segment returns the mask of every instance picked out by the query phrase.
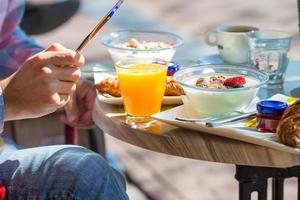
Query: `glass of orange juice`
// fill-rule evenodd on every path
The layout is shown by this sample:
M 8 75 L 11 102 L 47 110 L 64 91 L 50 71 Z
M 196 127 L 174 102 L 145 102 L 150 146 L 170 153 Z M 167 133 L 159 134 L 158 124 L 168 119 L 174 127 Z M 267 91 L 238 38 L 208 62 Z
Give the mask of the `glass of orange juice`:
M 167 62 L 160 59 L 148 59 L 128 59 L 122 60 L 116 63 L 116 69 L 119 82 L 120 86 L 121 94 L 123 98 L 125 110 L 128 116 L 127 119 L 134 123 L 146 123 L 151 121 L 150 115 L 160 112 L 163 96 L 164 96 L 166 80 L 167 72 Z

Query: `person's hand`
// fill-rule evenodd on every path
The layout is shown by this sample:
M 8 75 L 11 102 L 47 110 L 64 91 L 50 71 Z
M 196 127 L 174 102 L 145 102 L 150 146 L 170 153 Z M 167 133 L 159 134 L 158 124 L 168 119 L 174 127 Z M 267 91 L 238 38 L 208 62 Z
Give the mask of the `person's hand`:
M 65 109 L 65 113 L 61 115 L 60 119 L 64 123 L 69 125 L 73 127 L 89 127 L 93 125 L 94 123 L 92 117 L 92 111 L 96 94 L 96 90 L 93 84 L 90 83 L 85 81 L 79 81 L 76 86 L 76 91 L 74 92 L 70 95 L 70 99 L 63 109 Z M 53 49 L 53 51 L 60 50 L 64 47 L 60 47 L 60 49 Z
M 80 81 L 77 85 L 76 91 L 75 92 L 71 97 L 70 101 L 65 105 L 65 112 L 61 117 L 61 119 L 64 123 L 74 127 L 88 127 L 94 124 L 92 117 L 92 111 L 96 94 L 96 90 L 93 84 L 84 81 Z
M 69 101 L 71 93 L 73 93 L 76 89 L 76 84 L 80 79 L 81 76 L 79 67 L 83 65 L 85 59 L 81 55 L 71 50 L 67 50 L 58 44 L 53 44 L 47 49 L 29 58 L 17 72 L 5 80 L 1 84 L 3 91 L 5 106 L 5 116 L 4 114 L 5 121 L 18 119 L 33 118 L 42 116 L 48 114 L 65 105 Z

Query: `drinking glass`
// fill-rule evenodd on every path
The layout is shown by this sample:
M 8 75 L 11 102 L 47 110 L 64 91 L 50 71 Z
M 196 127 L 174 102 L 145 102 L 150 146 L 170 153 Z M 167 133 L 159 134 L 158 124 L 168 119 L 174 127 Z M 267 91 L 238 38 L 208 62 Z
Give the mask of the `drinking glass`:
M 283 83 L 288 64 L 289 60 L 288 57 L 288 53 L 290 49 L 292 36 L 290 34 L 282 31 L 270 30 L 258 30 L 260 31 L 248 32 L 248 42 L 250 50 L 250 56 L 249 54 L 250 63 L 260 70 L 267 73 L 269 77 L 268 85 L 278 85 Z
M 166 61 L 155 59 L 148 59 L 128 59 L 122 60 L 116 63 L 116 69 L 118 78 L 120 85 L 121 94 L 123 98 L 124 105 L 127 116 L 127 122 L 131 124 L 131 125 L 144 124 L 151 121 L 150 115 L 160 112 L 163 98 L 165 90 L 166 79 L 167 75 L 167 67 L 168 63 Z

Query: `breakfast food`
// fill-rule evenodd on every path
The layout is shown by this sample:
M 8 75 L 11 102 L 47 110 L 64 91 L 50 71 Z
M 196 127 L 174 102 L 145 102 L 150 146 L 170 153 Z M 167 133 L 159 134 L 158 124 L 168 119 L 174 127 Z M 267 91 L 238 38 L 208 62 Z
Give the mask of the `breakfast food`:
M 102 37 L 101 42 L 107 49 L 115 64 L 116 63 L 121 60 L 128 59 L 162 59 L 166 61 L 171 61 L 175 53 L 177 48 L 183 44 L 182 38 L 172 33 L 156 31 L 138 31 L 126 30 L 122 31 L 112 32 Z
M 277 128 L 277 132 L 279 141 L 282 143 L 293 147 L 300 148 L 300 100 L 298 100 L 287 109 L 284 113 Z
M 133 49 L 144 50 L 155 50 L 159 49 L 172 48 L 174 45 L 170 43 L 164 41 L 160 41 L 154 42 L 155 41 L 148 42 L 144 40 L 140 41 L 134 38 L 132 38 L 127 42 L 118 44 L 118 47 L 125 48 Z
M 299 100 L 295 102 L 288 107 L 284 113 L 282 117 L 283 118 L 287 118 L 294 115 L 298 113 L 300 114 L 300 100 Z
M 101 83 L 96 84 L 96 88 L 99 93 L 104 94 L 108 94 L 114 97 L 121 97 L 120 89 L 119 86 L 119 82 L 117 78 L 118 77 L 109 77 L 100 82 Z
M 276 100 L 263 100 L 258 102 L 256 106 L 257 110 L 256 126 L 259 131 L 264 132 L 270 132 L 275 133 L 276 131 L 281 118 L 282 118 L 283 114 L 288 107 L 288 106 L 289 105 L 284 102 Z
M 186 94 L 188 98 L 190 104 L 198 113 L 202 115 L 215 116 L 220 116 L 225 115 L 232 112 L 240 109 L 250 104 L 256 95 L 257 91 L 256 85 L 258 84 L 258 80 L 254 78 L 240 76 L 240 75 L 233 76 L 231 75 L 227 76 L 226 74 L 221 73 L 211 76 L 203 75 L 200 77 L 198 76 L 185 79 L 183 87 Z
M 241 67 L 230 64 L 207 64 L 203 65 L 193 65 L 193 66 L 184 68 L 175 73 L 174 78 L 183 88 L 186 94 L 186 100 L 184 103 L 188 104 L 200 117 L 218 117 L 227 115 L 245 108 L 254 100 L 260 87 L 268 81 L 268 75 L 252 68 L 248 67 Z M 243 87 L 239 88 L 235 88 L 224 85 L 226 80 L 231 83 L 240 83 Z M 220 86 L 223 89 L 219 89 Z M 239 78 L 232 78 L 237 77 Z
M 183 88 L 177 83 L 173 77 L 167 77 L 166 87 L 165 92 L 165 96 L 178 96 L 183 95 L 185 94 Z
M 101 83 L 96 84 L 96 88 L 99 93 L 104 94 L 108 94 L 114 97 L 121 97 L 120 89 L 119 86 L 119 82 L 117 78 L 118 77 L 109 77 L 99 82 Z M 166 87 L 164 96 L 177 96 L 184 95 L 184 93 L 183 88 L 172 78 L 174 77 L 167 77 Z
M 198 87 L 213 89 L 221 89 L 240 88 L 244 87 L 245 83 L 246 85 L 246 80 L 244 76 L 240 76 L 226 77 L 224 75 L 220 74 L 221 75 L 217 75 L 206 77 L 201 77 L 197 79 L 195 85 Z

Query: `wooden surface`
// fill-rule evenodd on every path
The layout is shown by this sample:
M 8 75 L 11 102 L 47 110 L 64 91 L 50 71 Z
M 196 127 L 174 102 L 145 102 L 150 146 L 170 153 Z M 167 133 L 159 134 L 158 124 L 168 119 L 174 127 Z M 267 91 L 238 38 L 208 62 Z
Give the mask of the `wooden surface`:
M 240 141 L 199 132 L 175 127 L 162 122 L 159 122 L 147 129 L 134 129 L 128 126 L 125 121 L 123 106 L 113 106 L 96 100 L 93 115 L 95 123 L 106 133 L 125 142 L 150 150 L 176 156 L 201 160 L 242 165 L 266 166 L 273 167 L 288 167 L 300 165 L 300 156 Z M 300 61 L 290 61 L 287 71 L 285 82 L 282 88 L 277 87 L 273 88 L 265 87 L 260 90 L 259 95 L 262 99 L 267 98 L 281 92 L 286 95 L 300 96 L 299 87 Z
M 300 156 L 298 156 L 264 147 L 243 142 L 231 139 L 179 128 L 160 122 L 146 129 L 134 129 L 128 126 L 125 122 L 126 119 L 124 115 L 122 106 L 114 106 L 96 101 L 93 114 L 94 119 L 96 124 L 106 133 L 125 142 L 150 150 L 154 151 L 187 158 L 224 163 L 229 163 L 241 165 L 269 166 L 272 167 L 288 167 L 298 165 L 300 165 Z

